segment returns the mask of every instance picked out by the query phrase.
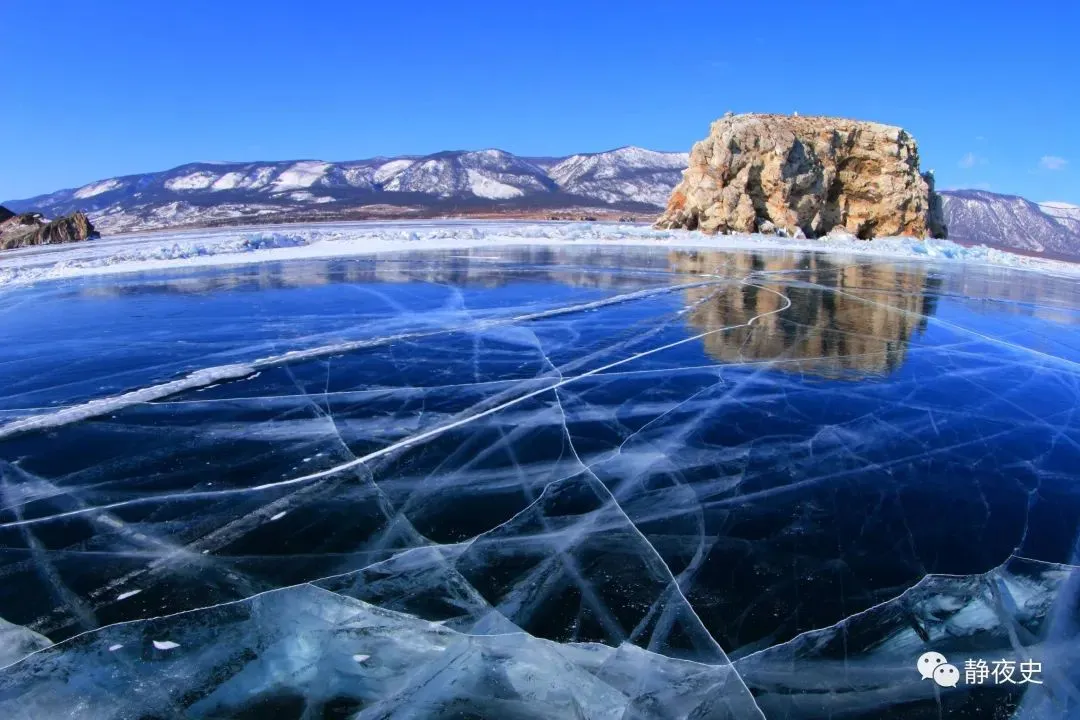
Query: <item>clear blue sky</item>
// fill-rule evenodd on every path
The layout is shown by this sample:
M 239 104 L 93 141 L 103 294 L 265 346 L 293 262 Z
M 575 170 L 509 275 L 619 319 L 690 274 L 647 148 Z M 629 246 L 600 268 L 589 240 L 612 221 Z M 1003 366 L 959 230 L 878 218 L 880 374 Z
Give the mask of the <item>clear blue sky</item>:
M 1080 4 L 1074 0 L 887 2 L 634 2 L 398 2 L 238 1 L 198 2 L 0 0 L 0 68 L 2 72 L 0 199 L 24 197 L 123 174 L 160 170 L 195 160 L 343 159 L 495 146 L 519 154 L 556 155 L 634 144 L 657 149 L 688 149 L 725 110 L 839 115 L 903 125 L 920 143 L 924 168 L 934 168 L 941 187 L 977 187 L 1080 204 L 1080 34 Z

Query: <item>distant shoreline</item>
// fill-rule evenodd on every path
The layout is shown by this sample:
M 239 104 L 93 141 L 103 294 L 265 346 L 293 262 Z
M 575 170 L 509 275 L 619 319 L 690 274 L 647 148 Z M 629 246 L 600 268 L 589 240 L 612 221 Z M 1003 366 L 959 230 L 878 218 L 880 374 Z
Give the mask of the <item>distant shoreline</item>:
M 502 211 L 490 208 L 447 212 L 443 209 L 405 206 L 389 206 L 377 209 L 360 207 L 353 211 L 337 212 L 321 215 L 298 213 L 284 213 L 259 217 L 226 218 L 145 229 L 136 229 L 102 233 L 104 237 L 143 235 L 152 232 L 175 232 L 193 230 L 234 229 L 239 230 L 298 225 L 321 225 L 347 223 L 402 222 L 417 221 L 499 221 L 568 222 L 608 222 L 651 226 L 660 215 L 662 208 L 657 208 L 650 212 L 636 212 L 620 209 L 590 207 L 528 210 L 517 209 Z
M 867 260 L 959 264 L 1028 270 L 1066 276 L 1080 276 L 1080 264 L 1026 256 L 982 246 L 968 247 L 946 240 L 922 240 L 914 238 L 882 238 L 866 241 L 849 236 L 834 236 L 812 240 L 758 235 L 709 235 L 687 231 L 662 231 L 634 224 L 457 219 L 302 224 L 155 232 L 108 237 L 84 242 L 19 249 L 0 253 L 0 289 L 10 289 L 38 282 L 131 273 L 184 270 L 274 262 L 359 257 L 391 252 L 462 249 L 505 246 L 631 246 L 686 250 L 781 252 L 821 252 L 863 257 Z

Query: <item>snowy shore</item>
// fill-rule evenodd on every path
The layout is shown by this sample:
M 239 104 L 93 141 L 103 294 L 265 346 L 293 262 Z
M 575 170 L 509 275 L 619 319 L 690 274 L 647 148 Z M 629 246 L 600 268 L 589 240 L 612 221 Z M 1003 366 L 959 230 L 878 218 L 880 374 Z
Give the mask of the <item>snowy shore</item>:
M 711 236 L 698 232 L 656 230 L 640 225 L 601 223 L 428 221 L 424 222 L 380 222 L 292 225 L 149 233 L 96 240 L 77 244 L 29 248 L 0 253 L 0 288 L 75 277 L 293 260 L 357 256 L 402 250 L 449 249 L 517 245 L 625 245 L 691 249 L 780 251 L 785 250 L 816 251 L 882 258 L 1011 267 L 1062 275 L 1080 276 L 1080 264 L 1022 256 L 982 246 L 968 247 L 946 240 L 883 237 L 868 242 L 849 236 L 829 237 L 812 240 L 758 235 Z

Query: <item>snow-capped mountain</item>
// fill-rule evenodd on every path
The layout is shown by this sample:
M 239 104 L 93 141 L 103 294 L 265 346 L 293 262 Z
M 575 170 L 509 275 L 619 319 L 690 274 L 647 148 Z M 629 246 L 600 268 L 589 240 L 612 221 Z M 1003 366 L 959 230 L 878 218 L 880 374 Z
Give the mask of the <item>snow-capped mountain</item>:
M 78 188 L 4 203 L 18 212 L 33 210 L 52 217 L 78 210 L 85 211 L 104 234 L 183 225 L 298 219 L 358 217 L 377 207 L 383 216 L 429 212 L 579 209 L 602 208 L 650 214 L 663 205 L 688 162 L 687 153 L 666 153 L 628 147 L 607 152 L 556 158 L 527 158 L 496 149 L 473 151 L 448 151 L 425 156 L 407 156 L 340 162 L 312 160 L 238 163 L 192 163 L 162 172 L 103 179 Z
M 517 198 L 533 193 L 548 193 L 556 190 L 555 184 L 541 168 L 526 160 L 500 150 L 489 149 L 475 152 L 448 152 L 435 154 L 400 167 L 381 187 L 385 192 L 415 192 L 445 198 L 458 196 L 502 200 Z
M 1080 206 L 1062 202 L 1043 202 L 1038 205 L 1044 213 L 1051 216 L 1059 223 L 1076 233 L 1080 233 Z
M 966 244 L 983 244 L 999 248 L 1062 258 L 1080 258 L 1080 207 L 1058 202 L 1036 203 L 1017 196 L 1000 194 L 977 190 L 955 190 L 942 192 L 949 239 Z
M 630 197 L 661 208 L 665 205 L 672 190 L 679 181 L 689 162 L 689 153 L 663 153 L 635 147 L 625 147 L 613 151 L 592 154 L 574 155 L 551 166 L 549 172 L 552 179 L 566 192 L 611 203 Z
M 368 218 L 415 217 L 463 214 L 541 214 L 570 210 L 577 216 L 607 211 L 648 219 L 660 212 L 688 163 L 688 154 L 625 147 L 605 152 L 558 157 L 522 157 L 496 149 L 442 152 L 424 156 L 382 157 L 346 162 L 311 160 L 242 163 L 218 162 L 192 163 L 161 172 L 104 179 L 76 188 L 3 204 L 17 212 L 36 211 L 52 218 L 83 210 L 102 234 L 182 226 Z M 950 240 L 1061 258 L 1080 259 L 1080 207 L 1062 202 L 1032 202 L 1020 197 L 975 190 L 942 192 Z

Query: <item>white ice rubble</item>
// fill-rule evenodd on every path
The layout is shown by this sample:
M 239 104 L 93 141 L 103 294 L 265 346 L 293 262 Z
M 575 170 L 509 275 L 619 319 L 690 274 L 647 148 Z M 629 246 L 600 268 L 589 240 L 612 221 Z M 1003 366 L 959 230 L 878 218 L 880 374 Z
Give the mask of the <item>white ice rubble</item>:
M 525 633 L 494 611 L 468 633 L 410 614 L 376 606 L 349 594 L 348 578 L 319 581 L 262 593 L 247 599 L 162 617 L 113 625 L 88 632 L 54 646 L 26 647 L 26 656 L 0 673 L 0 713 L 6 718 L 74 717 L 105 718 L 168 716 L 170 711 L 189 717 L 229 717 L 265 714 L 283 697 L 301 701 L 314 718 L 333 707 L 350 709 L 354 718 L 445 717 L 449 709 L 479 717 L 700 718 L 875 716 L 895 704 L 937 704 L 971 691 L 967 686 L 941 690 L 921 680 L 909 663 L 928 647 L 945 649 L 956 664 L 975 656 L 1039 658 L 1046 669 L 1043 684 L 1030 686 L 1014 718 L 1070 717 L 1075 706 L 1076 630 L 1073 608 L 1077 577 L 1075 567 L 1012 558 L 1000 567 L 973 577 L 931 575 L 901 595 L 826 628 L 812 631 L 734 661 L 698 662 L 680 659 L 625 643 L 555 642 Z M 403 577 L 402 593 L 419 578 Z
M 41 649 L 48 647 L 52 644 L 46 637 L 28 628 L 11 623 L 0 616 L 0 668 L 5 667 Z
M 966 247 L 950 241 L 899 237 L 863 241 L 844 234 L 809 240 L 757 235 L 710 236 L 698 232 L 662 231 L 639 225 L 607 223 L 571 223 L 434 221 L 426 222 L 336 223 L 142 234 L 64 246 L 50 246 L 6 253 L 0 258 L 0 288 L 36 282 L 88 276 L 305 259 L 354 256 L 398 250 L 467 248 L 516 245 L 618 245 L 713 249 L 746 249 L 763 251 L 806 250 L 861 256 L 997 265 L 1067 275 L 1080 275 L 1080 265 L 1017 255 L 984 246 Z
M 499 634 L 464 634 L 426 620 L 388 610 L 310 585 L 268 592 L 243 601 L 158 619 L 114 625 L 67 641 L 59 652 L 34 654 L 0 676 L 0 715 L 13 719 L 77 717 L 100 719 L 149 716 L 236 717 L 249 713 L 270 716 L 274 698 L 302 699 L 314 718 L 333 708 L 350 708 L 350 717 L 441 717 L 451 707 L 475 717 L 573 717 L 601 719 L 687 717 L 736 718 L 761 717 L 752 697 L 730 664 L 709 665 L 667 658 L 627 644 L 617 648 L 591 643 L 560 644 L 511 629 Z M 158 640 L 163 632 L 179 640 Z

